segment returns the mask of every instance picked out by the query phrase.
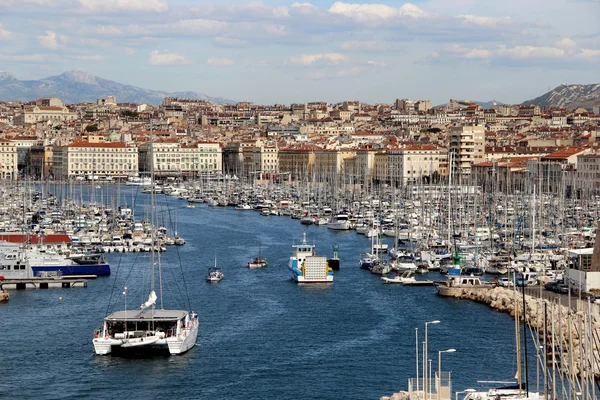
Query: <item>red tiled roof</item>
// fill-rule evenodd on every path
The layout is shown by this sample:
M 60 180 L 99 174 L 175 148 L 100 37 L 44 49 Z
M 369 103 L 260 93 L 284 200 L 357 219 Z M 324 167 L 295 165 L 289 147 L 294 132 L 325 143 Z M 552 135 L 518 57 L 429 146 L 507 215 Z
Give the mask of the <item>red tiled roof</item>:
M 72 148 L 126 148 L 125 144 L 120 142 L 102 143 L 93 143 L 82 141 L 75 141 L 67 146 L 67 147 Z

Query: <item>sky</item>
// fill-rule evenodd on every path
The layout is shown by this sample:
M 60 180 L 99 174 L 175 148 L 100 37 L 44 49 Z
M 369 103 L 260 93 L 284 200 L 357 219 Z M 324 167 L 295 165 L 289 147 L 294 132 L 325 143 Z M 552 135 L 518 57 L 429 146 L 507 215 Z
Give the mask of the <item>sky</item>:
M 0 0 L 0 71 L 10 72 L 18 79 L 37 79 L 77 68 L 103 78 L 148 89 L 171 91 L 189 90 L 239 101 L 250 101 L 261 104 L 356 100 L 368 103 L 393 102 L 396 98 L 427 99 L 436 104 L 446 103 L 449 98 L 517 103 L 536 97 L 563 83 L 600 83 L 600 0 L 415 0 L 411 3 L 400 1 L 333 1 L 313 0 L 309 2 L 207 0 Z

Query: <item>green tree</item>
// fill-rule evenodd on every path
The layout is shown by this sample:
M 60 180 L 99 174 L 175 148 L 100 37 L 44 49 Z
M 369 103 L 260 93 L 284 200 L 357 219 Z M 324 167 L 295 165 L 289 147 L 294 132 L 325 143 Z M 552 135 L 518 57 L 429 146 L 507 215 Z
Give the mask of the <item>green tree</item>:
M 86 132 L 97 132 L 99 131 L 98 126 L 94 124 L 95 125 L 89 125 L 85 128 Z

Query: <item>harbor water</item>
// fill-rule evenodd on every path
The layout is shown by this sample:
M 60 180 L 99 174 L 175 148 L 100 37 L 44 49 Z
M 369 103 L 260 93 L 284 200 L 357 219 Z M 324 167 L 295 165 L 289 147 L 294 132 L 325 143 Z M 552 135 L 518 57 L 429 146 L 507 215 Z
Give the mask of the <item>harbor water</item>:
M 138 359 L 93 355 L 92 336 L 105 315 L 111 295 L 118 308 L 137 308 L 147 298 L 147 292 L 134 290 L 134 280 L 141 280 L 149 263 L 147 253 L 108 253 L 113 275 L 90 281 L 86 289 L 12 291 L 10 302 L 0 306 L 0 359 L 4 368 L 0 382 L 0 398 L 54 399 L 143 398 L 214 399 L 375 399 L 407 388 L 408 379 L 415 376 L 415 328 L 419 329 L 419 370 L 421 374 L 423 330 L 425 321 L 440 320 L 439 324 L 429 326 L 429 354 L 433 373 L 437 371 L 438 351 L 453 348 L 458 351 L 442 355 L 442 371 L 451 371 L 453 391 L 479 387 L 477 380 L 515 381 L 515 357 L 514 323 L 509 315 L 498 313 L 481 304 L 437 296 L 435 288 L 383 284 L 379 276 L 358 268 L 359 255 L 370 250 L 370 240 L 352 231 L 333 231 L 324 226 L 305 226 L 287 216 L 261 216 L 257 211 L 238 211 L 231 207 L 209 207 L 204 203 L 188 209 L 184 200 L 160 196 L 159 202 L 167 201 L 179 234 L 188 242 L 182 247 L 170 246 L 163 256 L 165 279 L 163 294 L 165 308 L 183 308 L 183 303 L 173 303 L 177 289 L 186 285 L 192 309 L 199 314 L 200 326 L 197 346 L 185 355 Z M 300 243 L 304 230 L 320 255 L 332 256 L 332 247 L 338 244 L 341 267 L 330 286 L 302 286 L 291 282 L 287 265 L 294 243 Z M 214 285 L 205 281 L 206 270 L 214 264 L 215 257 L 226 278 Z M 123 199 L 137 198 L 136 213 L 143 219 L 145 194 L 133 195 L 134 188 L 120 188 Z M 257 254 L 259 246 L 269 266 L 252 271 L 243 267 Z M 181 264 L 186 279 L 170 271 L 170 265 Z M 130 290 L 123 296 L 124 279 L 129 277 Z M 427 279 L 443 280 L 439 273 L 428 273 Z M 114 188 L 104 187 L 106 197 Z

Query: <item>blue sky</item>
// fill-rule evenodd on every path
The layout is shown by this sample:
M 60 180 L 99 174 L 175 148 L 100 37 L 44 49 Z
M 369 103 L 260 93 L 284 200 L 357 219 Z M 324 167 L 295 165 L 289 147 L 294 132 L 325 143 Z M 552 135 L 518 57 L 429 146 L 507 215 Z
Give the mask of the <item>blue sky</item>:
M 562 83 L 600 83 L 600 2 L 596 0 L 435 0 L 406 2 L 398 1 L 329 1 L 317 0 L 302 2 L 220 0 L 0 0 L 0 70 L 9 71 L 19 79 L 36 79 L 74 69 L 80 69 L 101 77 L 146 88 L 172 91 L 191 90 L 240 101 L 245 100 L 263 104 L 357 99 L 368 103 L 393 102 L 395 98 L 430 99 L 435 105 L 454 98 L 515 103 L 535 97 Z

